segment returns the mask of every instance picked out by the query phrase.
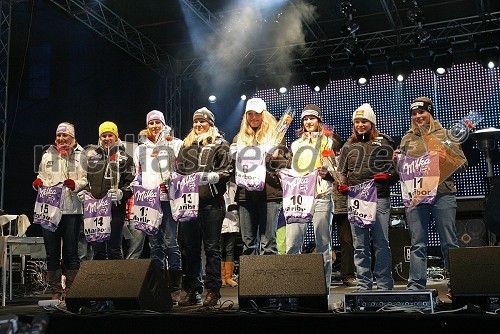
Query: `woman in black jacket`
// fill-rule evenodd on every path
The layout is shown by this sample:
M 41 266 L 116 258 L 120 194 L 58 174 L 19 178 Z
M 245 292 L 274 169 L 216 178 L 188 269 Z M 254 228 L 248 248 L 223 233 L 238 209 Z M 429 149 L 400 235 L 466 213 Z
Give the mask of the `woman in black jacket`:
M 221 278 L 221 259 L 220 238 L 225 209 L 225 203 L 223 197 L 232 170 L 232 166 L 229 153 L 229 144 L 218 131 L 214 124 L 215 118 L 211 111 L 204 107 L 195 111 L 193 118 L 193 128 L 184 140 L 184 144 L 179 152 L 177 163 L 177 170 L 179 174 L 188 175 L 199 173 L 200 177 L 198 190 L 199 194 L 199 202 L 197 218 L 181 222 L 186 260 L 185 277 L 183 284 L 186 295 L 179 301 L 179 306 L 185 306 L 201 304 L 201 295 L 205 286 L 207 291 L 203 306 L 216 306 L 220 298 Z M 201 248 L 202 241 L 206 258 L 205 275 L 203 280 Z M 174 206 L 171 211 L 175 212 Z
M 115 123 L 107 121 L 99 125 L 99 145 L 95 145 L 87 146 L 85 150 L 87 161 L 87 167 L 88 189 L 94 199 L 101 199 L 108 194 L 113 202 L 111 209 L 111 234 L 109 240 L 103 242 L 97 241 L 92 241 L 91 244 L 93 251 L 93 259 L 97 260 L 116 259 L 123 259 L 122 244 L 123 228 L 125 219 L 126 205 L 127 201 L 132 195 L 132 191 L 130 185 L 134 178 L 134 166 L 132 157 L 127 154 L 118 136 L 118 129 Z M 79 196 L 84 204 L 84 192 L 79 192 Z

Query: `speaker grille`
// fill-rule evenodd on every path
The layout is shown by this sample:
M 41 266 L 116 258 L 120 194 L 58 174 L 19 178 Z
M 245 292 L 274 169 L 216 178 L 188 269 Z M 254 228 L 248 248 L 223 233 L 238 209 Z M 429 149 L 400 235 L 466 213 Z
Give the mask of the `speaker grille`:
M 262 255 L 240 256 L 239 284 L 238 295 L 240 309 L 247 308 L 253 306 L 289 308 L 306 311 L 307 309 L 319 311 L 328 309 L 327 290 L 324 269 L 323 258 L 321 254 L 290 254 L 286 255 Z
M 488 233 L 484 223 L 481 219 L 460 219 L 456 221 L 457 236 L 460 247 L 473 247 L 488 246 L 489 242 Z
M 145 309 L 157 311 L 166 311 L 172 309 L 172 301 L 164 277 L 151 259 L 131 259 L 126 260 L 84 261 L 69 291 L 66 301 L 67 308 L 72 312 L 77 312 L 81 306 L 90 307 L 92 301 L 113 301 L 115 309 L 136 310 L 141 310 Z

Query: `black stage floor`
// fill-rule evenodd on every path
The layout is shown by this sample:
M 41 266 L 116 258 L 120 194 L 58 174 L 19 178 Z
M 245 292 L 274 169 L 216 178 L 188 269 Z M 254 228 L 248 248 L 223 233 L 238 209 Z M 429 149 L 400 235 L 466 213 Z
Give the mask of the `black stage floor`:
M 119 310 L 112 310 L 95 312 L 90 310 L 82 314 L 70 313 L 64 307 L 56 308 L 45 308 L 37 306 L 39 300 L 48 299 L 48 295 L 18 297 L 7 301 L 6 307 L 0 308 L 0 314 L 17 316 L 17 322 L 20 328 L 28 329 L 33 321 L 44 315 L 48 316 L 47 333 L 193 333 L 197 331 L 246 333 L 269 333 L 283 330 L 289 333 L 312 333 L 319 330 L 336 331 L 353 331 L 367 330 L 371 332 L 408 333 L 450 333 L 485 332 L 498 333 L 500 328 L 500 314 L 496 314 L 472 307 L 465 309 L 453 309 L 452 303 L 446 295 L 447 291 L 445 281 L 429 281 L 428 289 L 435 289 L 438 294 L 438 302 L 433 313 L 410 309 L 405 310 L 395 309 L 375 312 L 369 311 L 345 312 L 343 306 L 344 297 L 357 289 L 337 284 L 331 284 L 328 312 L 307 313 L 273 308 L 249 309 L 238 309 L 238 288 L 223 287 L 221 291 L 222 295 L 220 304 L 216 307 L 206 308 L 197 306 L 189 307 L 174 306 L 170 311 L 160 313 L 146 310 L 129 311 Z M 404 282 L 397 282 L 395 290 L 404 290 Z

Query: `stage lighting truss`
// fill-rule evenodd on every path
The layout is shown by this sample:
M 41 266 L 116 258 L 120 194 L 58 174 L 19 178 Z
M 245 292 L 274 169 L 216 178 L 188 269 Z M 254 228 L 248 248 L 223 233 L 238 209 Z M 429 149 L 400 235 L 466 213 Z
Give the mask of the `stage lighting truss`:
M 482 47 L 478 49 L 478 61 L 484 68 L 489 69 L 493 69 L 498 67 L 499 65 L 499 60 L 500 52 L 499 48 L 496 44 L 495 46 Z
M 395 59 L 390 59 L 388 62 L 389 72 L 394 79 L 399 82 L 401 82 L 405 81 L 412 72 L 413 70 L 413 65 L 409 58 L 393 58 Z
M 320 69 L 322 70 L 316 70 L 311 72 L 309 75 L 307 85 L 316 92 L 319 92 L 326 88 L 326 87 L 330 81 L 330 78 L 329 71 L 325 69 Z
M 432 61 L 431 67 L 435 74 L 439 76 L 443 76 L 447 74 L 449 70 L 453 65 L 453 60 L 451 52 L 448 50 L 446 51 L 438 52 L 434 52 L 432 55 L 431 63 Z

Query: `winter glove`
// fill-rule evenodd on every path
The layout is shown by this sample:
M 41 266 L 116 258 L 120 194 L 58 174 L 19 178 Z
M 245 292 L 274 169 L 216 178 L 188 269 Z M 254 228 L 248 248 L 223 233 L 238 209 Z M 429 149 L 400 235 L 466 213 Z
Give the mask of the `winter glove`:
M 205 173 L 200 173 L 199 182 L 200 187 L 202 185 L 207 185 L 208 183 L 208 173 L 204 172 Z
M 32 184 L 34 190 L 37 191 L 39 186 L 43 185 L 43 181 L 39 178 L 38 178 L 34 180 Z
M 118 189 L 109 189 L 108 192 L 107 192 L 111 200 L 115 202 L 119 202 L 123 197 L 123 193 L 122 190 Z
M 382 184 L 386 183 L 390 176 L 386 173 L 376 173 L 373 177 L 374 181 L 380 184 Z
M 142 175 L 138 175 L 130 184 L 130 188 L 133 189 L 134 186 L 138 186 L 142 184 Z
M 338 192 L 343 195 L 347 195 L 349 191 L 349 187 L 347 185 L 343 184 L 339 184 L 337 187 Z
M 327 176 L 328 172 L 328 169 L 326 167 L 322 166 L 318 168 L 318 175 L 323 179 Z
M 211 184 L 215 184 L 218 183 L 219 179 L 219 175 L 215 172 L 209 172 L 207 176 L 207 182 Z
M 77 196 L 81 203 L 84 203 L 85 195 L 85 191 L 81 191 L 77 193 Z
M 165 184 L 164 183 L 160 183 L 160 185 L 159 186 L 162 193 L 167 193 L 168 191 L 168 190 Z
M 64 185 L 68 188 L 73 191 L 75 190 L 75 184 L 74 180 L 70 179 L 67 179 L 64 181 Z

